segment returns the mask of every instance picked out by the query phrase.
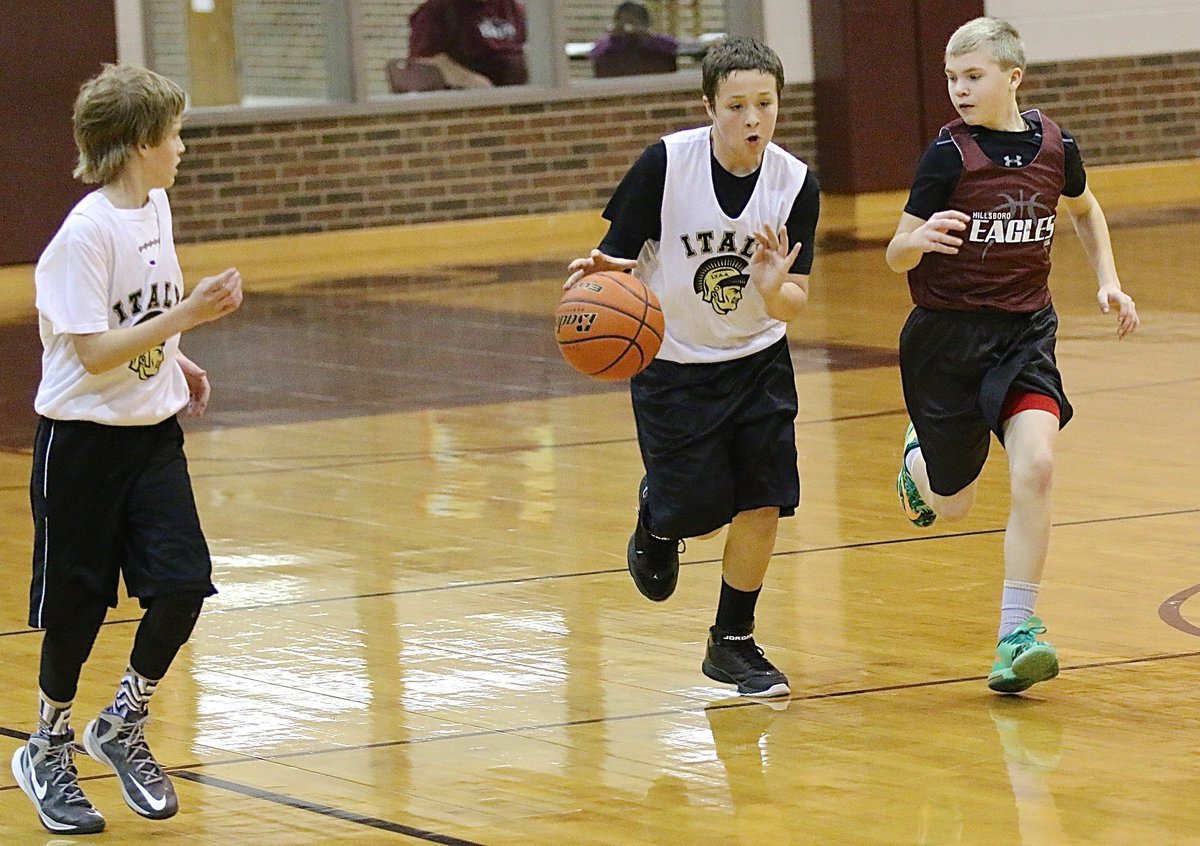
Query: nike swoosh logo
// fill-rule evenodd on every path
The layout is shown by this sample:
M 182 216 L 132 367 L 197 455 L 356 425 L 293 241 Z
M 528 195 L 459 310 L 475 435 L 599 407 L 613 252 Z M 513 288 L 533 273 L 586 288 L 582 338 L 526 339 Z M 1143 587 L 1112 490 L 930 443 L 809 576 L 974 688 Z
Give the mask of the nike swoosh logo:
M 166 804 L 166 799 L 165 795 L 159 798 L 154 797 L 145 787 L 138 782 L 134 781 L 132 783 L 142 795 L 153 810 L 160 811 L 164 809 Z
M 39 783 L 36 774 L 34 767 L 30 766 L 29 769 L 31 786 L 39 801 L 44 799 L 48 790 L 48 784 L 43 783 Z M 26 758 L 28 761 L 28 754 L 26 751 Z

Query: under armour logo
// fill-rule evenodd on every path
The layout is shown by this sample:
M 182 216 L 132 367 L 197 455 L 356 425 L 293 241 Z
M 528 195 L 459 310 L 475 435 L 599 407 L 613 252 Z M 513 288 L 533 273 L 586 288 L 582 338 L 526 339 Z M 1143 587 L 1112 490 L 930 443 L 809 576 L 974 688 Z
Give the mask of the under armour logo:
M 1005 154 L 1004 159 L 1004 163 L 1006 167 L 1019 167 L 1023 166 L 1022 156 L 1018 155 L 1010 156 Z

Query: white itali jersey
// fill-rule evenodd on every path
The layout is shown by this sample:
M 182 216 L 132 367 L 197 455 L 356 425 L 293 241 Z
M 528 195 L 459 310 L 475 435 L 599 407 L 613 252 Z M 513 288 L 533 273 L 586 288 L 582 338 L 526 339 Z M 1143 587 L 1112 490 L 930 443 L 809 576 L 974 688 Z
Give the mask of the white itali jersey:
M 135 210 L 117 209 L 100 191 L 91 192 L 74 207 L 40 258 L 35 272 L 36 298 L 43 351 L 42 377 L 34 403 L 37 413 L 58 420 L 85 420 L 111 425 L 151 425 L 178 413 L 188 401 L 188 386 L 177 358 L 179 335 L 124 364 L 97 375 L 88 374 L 78 356 L 71 336 L 133 326 L 178 304 L 184 295 L 183 277 L 173 245 L 171 216 L 166 192 L 155 188 L 145 206 Z
M 667 166 L 661 215 L 661 241 L 646 241 L 638 258 L 637 274 L 659 298 L 665 318 L 665 336 L 657 358 L 679 363 L 717 362 L 741 358 L 766 348 L 784 336 L 787 325 L 768 316 L 763 298 L 748 281 L 747 272 L 755 244 L 753 235 L 767 224 L 776 229 L 784 226 L 805 180 L 808 166 L 773 143 L 768 144 L 752 196 L 739 218 L 729 218 L 721 208 L 712 183 L 710 127 L 706 126 L 666 135 Z

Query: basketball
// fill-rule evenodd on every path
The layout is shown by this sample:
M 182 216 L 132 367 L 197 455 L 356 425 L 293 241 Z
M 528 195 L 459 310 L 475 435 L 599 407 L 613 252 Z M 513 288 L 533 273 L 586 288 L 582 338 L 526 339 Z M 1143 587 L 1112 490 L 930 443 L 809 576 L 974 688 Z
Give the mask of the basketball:
M 596 379 L 614 381 L 630 378 L 646 368 L 660 349 L 664 330 L 664 318 L 658 299 L 641 281 L 626 272 L 601 271 L 580 278 L 564 292 L 555 314 L 555 334 L 560 352 L 575 370 Z

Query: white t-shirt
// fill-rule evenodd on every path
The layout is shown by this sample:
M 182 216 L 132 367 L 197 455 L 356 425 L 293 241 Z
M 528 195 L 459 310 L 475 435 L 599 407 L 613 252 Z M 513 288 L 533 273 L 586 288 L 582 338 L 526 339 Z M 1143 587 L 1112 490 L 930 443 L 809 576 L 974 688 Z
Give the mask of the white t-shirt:
M 178 304 L 184 295 L 183 277 L 173 245 L 171 216 L 166 192 L 155 188 L 145 206 L 134 210 L 118 209 L 99 191 L 88 194 L 73 208 L 40 258 L 35 271 L 36 300 L 43 351 L 42 377 L 34 403 L 37 413 L 58 420 L 85 420 L 111 425 L 151 425 L 178 413 L 188 402 L 188 385 L 176 358 L 180 336 L 176 335 L 124 364 L 97 375 L 88 374 L 78 356 L 71 336 L 133 326 Z
M 658 297 L 664 310 L 665 336 L 657 358 L 680 363 L 718 362 L 741 358 L 762 350 L 784 337 L 786 324 L 768 316 L 762 295 L 748 281 L 746 275 L 755 244 L 752 234 L 768 224 L 777 229 L 785 226 L 793 205 L 805 181 L 808 166 L 773 143 L 767 146 L 754 192 L 739 218 L 729 218 L 719 204 L 712 181 L 710 127 L 706 126 L 665 136 L 667 163 L 661 218 L 662 241 L 646 241 L 638 260 L 638 275 Z

